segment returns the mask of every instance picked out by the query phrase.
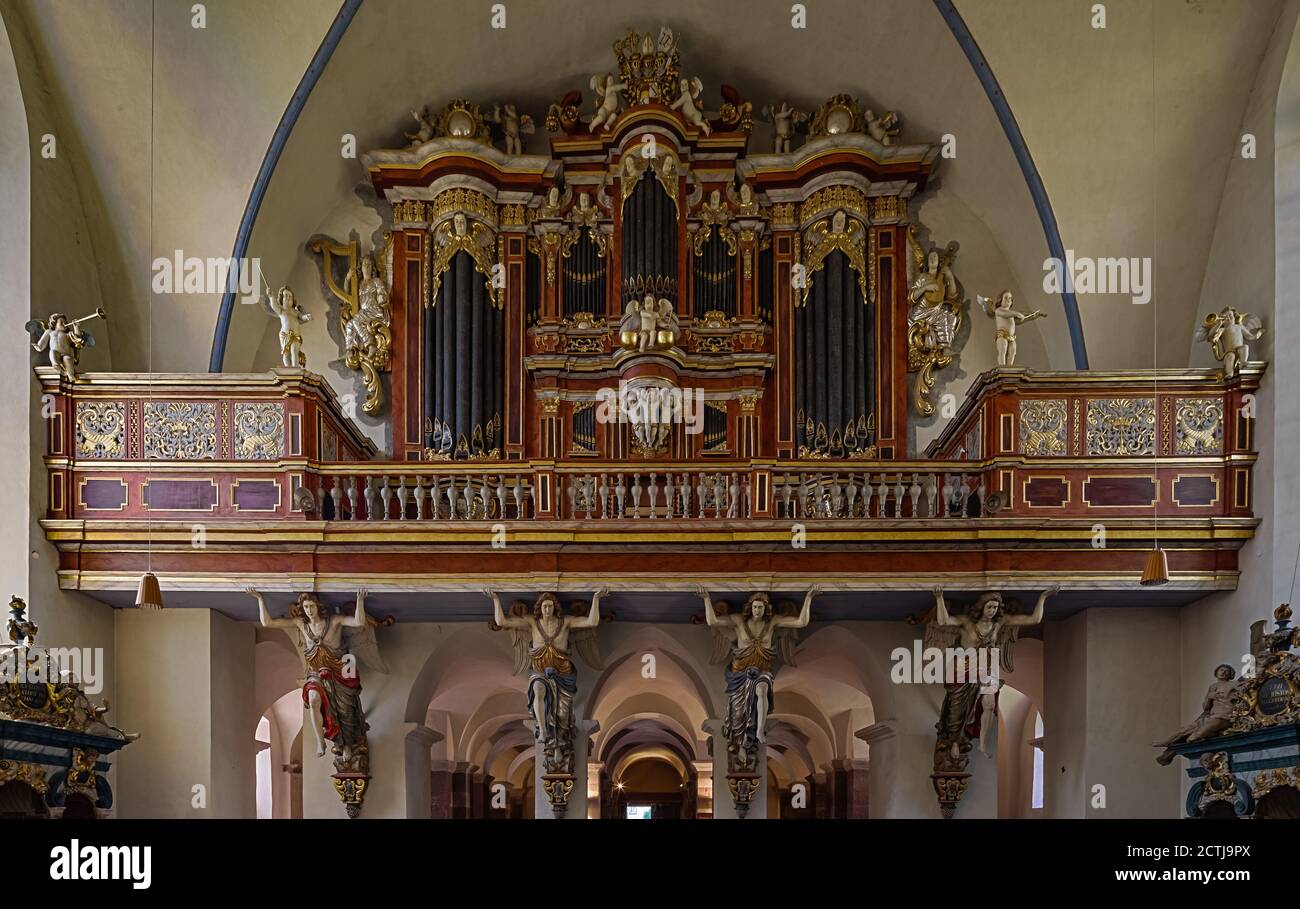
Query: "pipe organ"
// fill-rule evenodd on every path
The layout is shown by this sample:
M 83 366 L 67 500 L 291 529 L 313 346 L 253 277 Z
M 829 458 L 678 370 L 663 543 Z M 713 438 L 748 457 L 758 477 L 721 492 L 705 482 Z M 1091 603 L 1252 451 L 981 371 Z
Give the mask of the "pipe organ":
M 952 351 L 924 350 L 908 291 L 915 263 L 908 257 L 909 201 L 925 188 L 936 164 L 937 146 L 900 144 L 895 113 L 878 118 L 848 95 L 834 95 L 808 116 L 783 101 L 767 106 L 776 138 L 753 149 L 755 104 L 725 85 L 716 112 L 708 109 L 699 81 L 683 78 L 674 35 L 668 52 L 634 35 L 615 44 L 619 75 L 592 78 L 597 90 L 589 119 L 579 91 L 570 92 L 547 112 L 547 151 L 513 145 L 534 126 L 511 105 L 494 105 L 507 152 L 494 145 L 491 121 L 473 101 L 452 100 L 407 147 L 372 151 L 362 159 L 391 220 L 391 398 L 394 456 L 401 460 L 523 461 L 574 458 L 678 461 L 712 457 L 886 460 L 907 457 L 908 374 L 925 368 L 926 385 L 914 381 L 920 403 Z M 797 148 L 796 128 L 804 121 L 807 137 Z

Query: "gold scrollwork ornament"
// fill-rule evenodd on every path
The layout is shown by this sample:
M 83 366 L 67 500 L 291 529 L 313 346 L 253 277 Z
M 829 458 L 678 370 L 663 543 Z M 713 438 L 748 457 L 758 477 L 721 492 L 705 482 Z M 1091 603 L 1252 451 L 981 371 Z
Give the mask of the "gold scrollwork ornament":
M 325 236 L 312 239 L 309 248 L 321 256 L 321 268 L 326 287 L 340 305 L 340 324 L 343 330 L 344 362 L 347 368 L 360 372 L 367 396 L 362 408 L 367 415 L 375 415 L 382 408 L 384 397 L 380 375 L 390 368 L 393 337 L 387 275 L 392 254 L 392 234 L 385 231 L 385 245 L 374 257 L 362 256 L 357 242 L 340 244 Z M 336 278 L 335 259 L 343 260 L 345 267 L 343 283 L 339 284 Z

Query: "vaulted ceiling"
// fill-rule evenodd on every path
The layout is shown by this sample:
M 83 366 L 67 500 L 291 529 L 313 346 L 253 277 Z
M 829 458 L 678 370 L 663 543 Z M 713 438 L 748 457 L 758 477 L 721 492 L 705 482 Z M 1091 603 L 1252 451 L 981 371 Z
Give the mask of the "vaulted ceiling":
M 809 108 L 840 90 L 902 114 L 905 139 L 936 142 L 947 133 L 956 138 L 957 158 L 943 161 L 939 177 L 915 212 L 937 241 L 960 240 L 959 274 L 971 295 L 1011 286 L 1026 305 L 1049 313 L 1021 348 L 1026 365 L 1071 369 L 1073 361 L 1061 303 L 1041 288 L 1047 243 L 1016 158 L 979 80 L 934 3 L 917 0 L 826 0 L 809 6 L 806 29 L 793 29 L 787 0 L 747 0 L 730 4 L 661 0 L 657 4 L 509 3 L 506 29 L 491 29 L 489 8 L 420 0 L 364 2 L 306 103 L 267 189 L 249 246 L 272 285 L 284 282 L 305 260 L 304 241 L 357 201 L 361 165 L 339 153 L 343 135 L 352 134 L 360 150 L 397 143 L 414 107 L 464 96 L 484 104 L 513 100 L 540 122 L 548 103 L 572 87 L 587 91 L 587 78 L 614 66 L 611 44 L 629 25 L 645 31 L 667 24 L 681 34 L 683 71 L 704 80 L 709 107 L 717 109 L 719 84 L 732 84 L 757 106 L 783 98 Z M 2 0 L 0 7 L 15 50 L 33 144 L 47 132 L 59 137 L 60 159 L 33 159 L 33 311 L 103 304 L 113 316 L 98 368 L 200 371 L 206 368 L 220 298 L 152 297 L 149 264 L 158 255 L 227 256 L 272 134 L 339 7 L 339 0 L 230 0 L 207 4 L 205 28 L 195 28 L 191 0 Z M 1261 65 L 1285 0 L 1141 0 L 1108 4 L 1106 29 L 1093 28 L 1090 5 L 1067 0 L 958 0 L 957 7 L 1000 82 L 1046 187 L 1066 247 L 1086 256 L 1157 256 L 1161 365 L 1186 365 L 1231 160 L 1244 129 L 1270 140 L 1271 124 L 1244 123 Z M 1123 296 L 1092 296 L 1079 301 L 1092 367 L 1149 366 L 1156 306 L 1137 307 Z M 225 369 L 265 368 L 257 353 L 272 325 L 251 307 L 236 307 Z M 545 148 L 539 133 L 528 150 Z

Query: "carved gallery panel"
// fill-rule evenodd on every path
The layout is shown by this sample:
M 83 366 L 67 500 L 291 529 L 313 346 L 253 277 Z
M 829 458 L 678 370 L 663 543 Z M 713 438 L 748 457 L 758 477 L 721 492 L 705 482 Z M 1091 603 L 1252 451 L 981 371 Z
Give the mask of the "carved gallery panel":
M 234 404 L 235 426 L 235 457 L 242 460 L 276 460 L 281 456 L 284 431 L 284 405 L 278 402 L 238 402 Z
M 148 401 L 144 405 L 144 458 L 149 459 L 186 460 L 215 459 L 217 455 L 216 426 L 216 404 L 212 402 Z
M 1175 410 L 1176 453 L 1180 455 L 1198 455 L 1221 454 L 1223 450 L 1223 433 L 1224 417 L 1222 400 L 1213 397 L 1177 398 Z
M 124 403 L 118 402 L 85 401 L 76 403 L 76 456 L 81 458 L 100 459 L 121 458 L 124 453 L 125 431 L 126 424 Z
M 1019 401 L 1019 434 L 1021 453 L 1027 456 L 1062 456 L 1067 454 L 1067 418 L 1066 401 L 1062 399 L 1030 399 Z
M 1155 398 L 1089 399 L 1087 411 L 1087 455 L 1092 456 L 1138 456 L 1154 454 L 1156 415 Z

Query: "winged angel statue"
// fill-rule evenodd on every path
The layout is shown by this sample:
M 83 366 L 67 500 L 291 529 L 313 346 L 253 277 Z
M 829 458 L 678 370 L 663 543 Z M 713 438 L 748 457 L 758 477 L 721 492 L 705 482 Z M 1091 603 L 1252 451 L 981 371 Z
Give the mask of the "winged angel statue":
M 324 755 L 327 741 L 332 743 L 336 770 L 340 772 L 368 772 L 367 725 L 361 703 L 361 686 L 356 664 L 358 659 L 371 669 L 386 674 L 389 670 L 379 653 L 374 631 L 375 625 L 391 623 L 391 619 L 380 621 L 368 618 L 364 606 L 366 590 L 358 590 L 355 610 L 352 615 L 334 614 L 311 593 L 302 593 L 290 608 L 286 618 L 271 618 L 261 593 L 251 587 L 245 591 L 257 600 L 260 622 L 266 628 L 285 628 L 294 640 L 304 665 L 303 700 L 309 711 L 319 757 Z
M 1230 306 L 1217 313 L 1209 314 L 1195 333 L 1195 340 L 1210 343 L 1215 358 L 1224 364 L 1225 377 L 1232 378 L 1249 359 L 1249 342 L 1260 339 L 1265 332 L 1260 319 L 1252 314 L 1241 312 Z
M 508 616 L 503 612 L 499 595 L 490 589 L 483 592 L 494 604 L 493 630 L 508 629 L 511 633 L 515 657 L 515 674 L 528 673 L 528 707 L 536 722 L 536 738 L 542 743 L 545 768 L 550 773 L 573 773 L 573 760 L 574 702 L 577 692 L 577 672 L 571 656 L 574 649 L 593 670 L 605 668 L 597 647 L 596 630 L 600 622 L 599 603 L 607 591 L 601 588 L 594 595 L 588 610 L 582 602 L 571 604 L 571 615 L 562 615 L 557 595 L 549 592 L 541 593 L 531 608 L 521 600 L 513 603 Z
M 777 616 L 767 593 L 758 592 L 751 595 L 740 613 L 731 615 L 722 602 L 716 610 L 707 590 L 702 587 L 696 588 L 705 605 L 705 618 L 713 633 L 712 664 L 726 664 L 725 672 L 728 707 L 722 733 L 728 744 L 731 771 L 753 771 L 760 748 L 765 741 L 766 721 L 774 702 L 773 684 L 777 661 L 793 666 L 797 630 L 809 625 L 811 602 L 821 588 L 815 586 L 807 593 L 801 610 L 795 615 L 792 608 Z
M 936 587 L 933 620 L 926 626 L 924 644 L 926 648 L 939 648 L 952 659 L 945 658 L 944 698 L 936 728 L 937 736 L 934 759 L 936 771 L 964 770 L 974 738 L 979 741 L 981 751 L 987 755 L 988 732 L 993 725 L 997 707 L 997 695 L 1001 685 L 1000 671 L 1013 672 L 1012 649 L 1022 626 L 1038 624 L 1042 621 L 1046 600 L 1060 589 L 1054 586 L 1042 592 L 1031 615 L 1009 614 L 1001 593 L 985 592 L 970 606 L 965 615 L 951 615 L 948 611 L 942 588 Z

